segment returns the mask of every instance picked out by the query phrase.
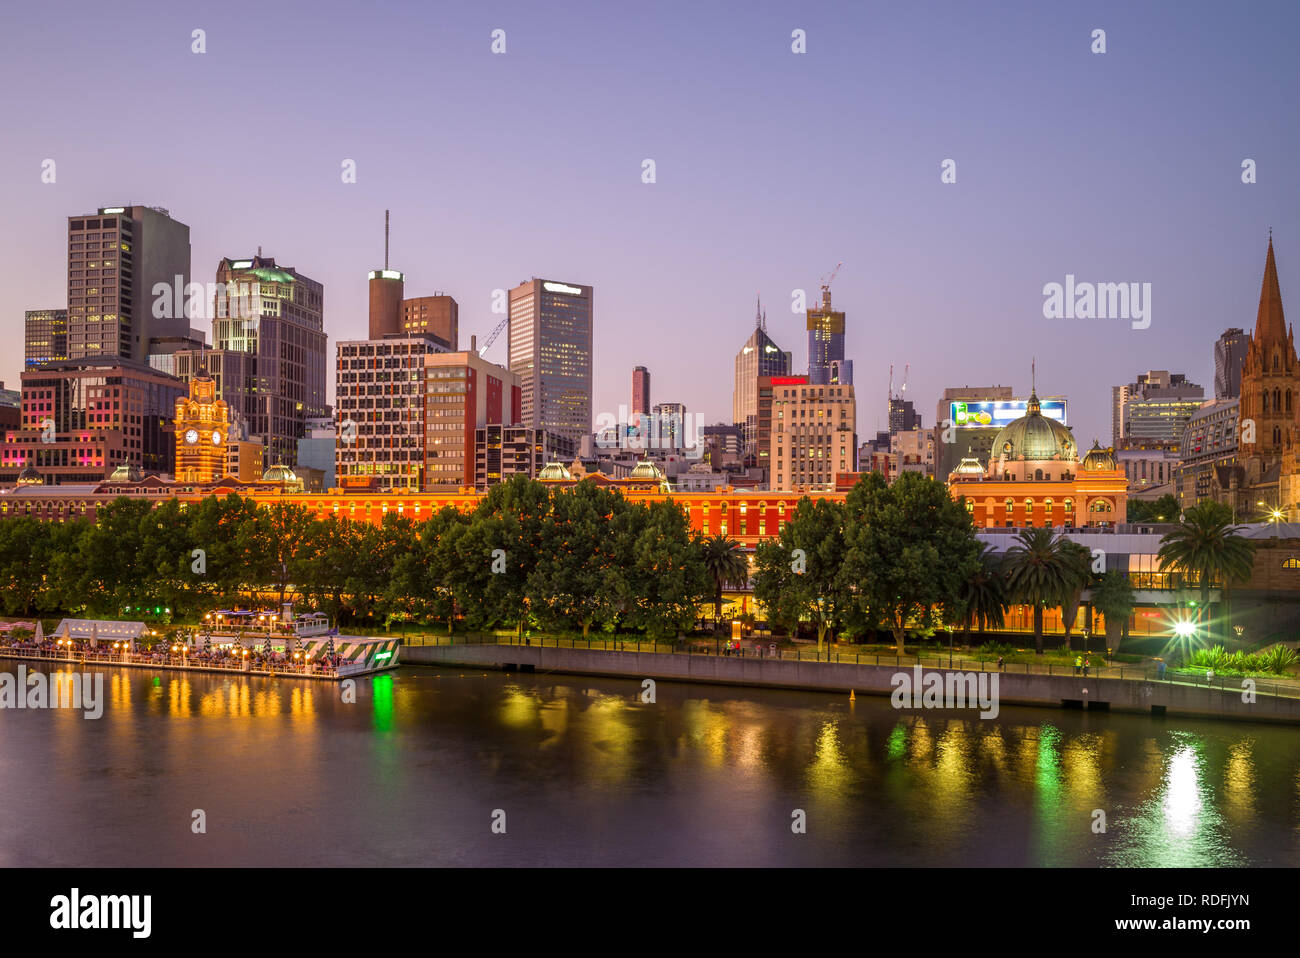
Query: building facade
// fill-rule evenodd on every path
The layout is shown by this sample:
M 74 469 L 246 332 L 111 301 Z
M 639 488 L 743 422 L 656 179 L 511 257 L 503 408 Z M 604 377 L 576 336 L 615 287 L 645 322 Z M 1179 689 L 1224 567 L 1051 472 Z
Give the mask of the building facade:
M 1166 370 L 1153 370 L 1138 376 L 1135 383 L 1112 387 L 1112 412 L 1113 444 L 1116 449 L 1164 450 L 1175 451 L 1179 448 L 1185 426 L 1204 400 L 1204 389 L 1199 385 L 1189 382 L 1184 374 L 1170 373 Z
M 592 431 L 593 287 L 534 278 L 509 290 L 508 368 L 518 379 L 522 397 L 522 425 L 572 437 L 576 443 Z
M 764 314 L 760 311 L 757 317 L 755 329 L 736 355 L 734 363 L 733 423 L 742 430 L 746 461 L 756 465 L 764 449 L 759 433 L 759 384 L 762 377 L 787 377 L 791 376 L 792 354 L 781 350 L 767 333 Z
M 830 492 L 835 490 L 837 475 L 857 472 L 856 402 L 852 385 L 813 384 L 802 377 L 772 377 L 772 421 L 769 445 L 770 488 L 779 491 L 810 492 Z
M 427 353 L 424 358 L 424 491 L 433 491 L 472 488 L 476 485 L 476 435 L 478 428 L 490 425 L 518 425 L 522 416 L 522 393 L 517 377 L 507 369 L 483 359 L 474 351 L 444 353 Z
M 1243 329 L 1234 327 L 1226 330 L 1216 341 L 1214 349 L 1214 364 L 1215 368 L 1214 389 L 1216 399 L 1236 399 L 1240 394 L 1242 369 L 1251 338 Z
M 174 419 L 175 447 L 175 476 L 178 481 L 189 483 L 209 483 L 227 475 L 227 445 L 229 441 L 229 413 L 226 403 L 217 397 L 215 380 L 202 368 L 189 380 L 189 393 L 176 399 Z
M 24 311 L 24 369 L 32 369 L 48 363 L 56 363 L 68 361 L 68 348 L 67 309 L 40 309 Z
M 458 351 L 458 303 L 452 296 L 436 291 L 435 295 L 403 299 L 401 303 L 401 334 L 408 336 L 432 336 L 450 352 Z
M 815 385 L 830 384 L 832 364 L 845 361 L 845 312 L 833 310 L 829 285 L 823 285 L 821 304 L 806 311 L 806 325 L 808 336 L 808 351 L 809 359 L 808 376 L 811 383 Z
M 95 214 L 68 217 L 68 293 L 67 326 L 69 360 L 120 358 L 147 364 L 151 338 L 186 336 L 190 333 L 187 289 L 190 279 L 190 252 L 189 227 L 175 220 L 162 208 L 134 206 L 101 208 Z

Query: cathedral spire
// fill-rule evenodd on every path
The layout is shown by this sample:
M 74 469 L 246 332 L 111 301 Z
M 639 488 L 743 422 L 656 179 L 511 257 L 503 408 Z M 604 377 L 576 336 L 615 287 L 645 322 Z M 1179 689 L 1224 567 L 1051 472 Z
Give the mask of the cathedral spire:
M 1288 339 L 1282 304 L 1271 234 L 1271 229 L 1254 338 L 1258 343 L 1283 343 Z

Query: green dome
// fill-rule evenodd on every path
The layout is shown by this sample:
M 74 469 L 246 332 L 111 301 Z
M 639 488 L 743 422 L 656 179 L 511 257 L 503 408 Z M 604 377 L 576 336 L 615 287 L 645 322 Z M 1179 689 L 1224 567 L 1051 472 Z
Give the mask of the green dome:
M 1056 421 L 1042 416 L 1039 400 L 1035 392 L 1028 402 L 1026 415 L 1005 426 L 998 434 L 991 449 L 991 456 L 996 459 L 1035 461 L 1058 460 L 1074 461 L 1077 457 L 1077 449 L 1072 435 L 1066 426 Z
M 545 465 L 538 475 L 538 480 L 568 480 L 572 479 L 571 473 L 562 463 L 556 462 L 552 462 Z
M 985 470 L 978 459 L 969 455 L 971 450 L 968 448 L 968 456 L 963 458 L 958 465 L 952 472 L 956 475 L 974 478 L 983 478 L 985 475 Z
M 630 473 L 630 478 L 637 480 L 651 480 L 660 481 L 665 478 L 662 472 L 651 460 L 640 460 Z
M 1118 467 L 1117 462 L 1112 449 L 1100 447 L 1098 440 L 1094 439 L 1094 444 L 1082 461 L 1081 468 L 1085 471 L 1115 471 Z
M 110 481 L 117 482 L 140 482 L 142 477 L 140 470 L 128 461 L 125 460 L 116 467 L 110 476 Z
M 292 483 L 297 482 L 297 477 L 290 467 L 281 462 L 277 462 L 265 471 L 262 478 L 263 482 Z

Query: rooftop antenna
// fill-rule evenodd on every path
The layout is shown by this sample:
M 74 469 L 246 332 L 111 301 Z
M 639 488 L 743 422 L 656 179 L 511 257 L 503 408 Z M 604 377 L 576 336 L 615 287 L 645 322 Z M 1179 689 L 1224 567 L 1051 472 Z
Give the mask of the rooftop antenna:
M 386 209 L 385 214 L 385 252 L 384 269 L 388 271 L 389 265 L 389 225 L 390 211 Z
M 765 324 L 765 316 L 763 313 L 761 306 L 761 299 L 758 293 L 756 291 L 756 327 L 762 331 L 766 331 Z
M 1036 394 L 1036 358 L 1031 358 L 1031 394 Z

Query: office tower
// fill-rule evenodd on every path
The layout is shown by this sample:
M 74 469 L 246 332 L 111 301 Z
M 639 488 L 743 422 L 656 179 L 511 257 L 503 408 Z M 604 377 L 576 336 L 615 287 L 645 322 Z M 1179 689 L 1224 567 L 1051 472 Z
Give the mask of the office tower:
M 508 368 L 518 377 L 522 395 L 522 425 L 572 437 L 576 442 L 592 431 L 592 409 L 593 287 L 533 278 L 509 291 Z
M 150 339 L 190 335 L 186 291 L 190 278 L 189 227 L 171 218 L 165 209 L 136 206 L 103 208 L 96 213 L 68 218 L 68 295 L 67 326 L 69 359 L 119 357 L 147 364 Z
M 1216 341 L 1214 348 L 1215 377 L 1214 381 L 1215 399 L 1239 398 L 1241 389 L 1241 373 L 1247 350 L 1252 338 L 1240 328 L 1228 328 Z
M 1216 468 L 1235 464 L 1238 456 L 1240 399 L 1235 397 L 1206 401 L 1190 418 L 1183 434 L 1178 453 L 1179 462 L 1174 468 L 1174 481 L 1180 508 L 1186 510 L 1212 495 L 1212 482 Z
M 424 477 L 425 356 L 446 351 L 429 337 L 392 337 L 378 340 L 353 340 L 337 342 L 335 422 L 339 432 L 336 450 L 336 479 L 340 487 L 388 492 L 398 489 L 422 490 Z
M 212 349 L 178 349 L 168 364 L 175 375 L 188 381 L 202 365 L 217 383 L 217 396 L 227 404 L 233 418 L 244 424 L 248 439 L 261 441 L 269 464 L 292 463 L 307 420 L 327 415 L 326 388 L 327 348 L 323 322 L 323 285 L 290 267 L 276 265 L 275 258 L 257 255 L 242 259 L 222 258 L 217 267 L 213 312 Z M 150 363 L 163 369 L 164 357 L 153 356 Z
M 62 362 L 68 359 L 67 309 L 40 309 L 25 311 L 24 318 L 24 368 L 29 369 L 51 362 Z
M 553 462 L 570 463 L 577 457 L 578 449 L 571 437 L 557 435 L 520 425 L 489 424 L 475 429 L 475 489 L 480 492 L 515 475 L 537 478 L 546 465 Z
M 1113 442 L 1115 449 L 1158 449 L 1177 450 L 1188 421 L 1201 405 L 1204 398 L 1204 388 L 1187 380 L 1184 374 L 1172 374 L 1165 370 L 1152 370 L 1138 376 L 1136 382 L 1112 388 L 1112 410 Z
M 631 416 L 635 419 L 641 415 L 650 413 L 651 409 L 650 394 L 650 374 L 647 368 L 643 366 L 635 366 L 632 375 L 632 392 L 630 410 Z
M 922 428 L 921 417 L 915 410 L 913 401 L 891 398 L 889 404 L 888 424 L 890 433 L 916 430 Z
M 855 472 L 857 463 L 856 406 L 853 385 L 814 384 L 803 377 L 772 377 L 772 416 L 769 448 L 770 488 L 775 491 L 809 492 L 835 490 L 837 475 Z
M 733 416 L 734 424 L 742 429 L 745 448 L 742 455 L 756 463 L 762 450 L 759 443 L 758 412 L 759 397 L 758 392 L 760 377 L 783 377 L 791 375 L 792 353 L 782 351 L 767 333 L 766 318 L 760 304 L 757 309 L 754 330 L 736 355 L 734 363 Z
M 6 435 L 0 463 L 0 482 L 13 482 L 28 466 L 36 470 L 42 483 L 58 484 L 99 482 L 117 466 L 126 463 L 147 473 L 172 474 L 175 460 L 174 438 L 170 429 L 177 399 L 186 394 L 185 383 L 143 364 L 114 357 L 84 358 L 24 371 L 21 375 L 22 395 L 22 427 Z
M 845 312 L 832 309 L 829 284 L 823 284 L 822 289 L 822 299 L 819 307 L 810 308 L 806 311 L 809 361 L 808 377 L 813 385 L 824 385 L 830 382 L 832 362 L 844 361 Z
M 1024 414 L 1024 406 L 1013 412 L 999 413 L 1004 404 L 1013 401 L 1013 390 L 1009 385 L 951 387 L 945 390 L 936 408 L 935 427 L 935 475 L 944 481 L 966 456 L 978 459 L 982 467 L 987 468 L 992 442 L 1003 425 Z
M 680 451 L 689 448 L 694 449 L 698 440 L 698 436 L 686 434 L 687 424 L 686 406 L 682 403 L 667 402 L 656 404 L 652 409 L 651 442 L 647 443 L 647 448 L 666 452 Z
M 424 491 L 451 491 L 475 485 L 476 454 L 475 449 L 476 429 L 490 425 L 518 425 L 522 411 L 522 399 L 517 377 L 505 368 L 485 360 L 473 351 L 429 354 L 424 356 L 425 410 Z
M 436 339 L 449 351 L 458 351 L 458 303 L 454 298 L 438 291 L 434 295 L 401 300 L 401 334 L 408 336 L 431 336 Z
M 830 361 L 828 383 L 842 385 L 853 385 L 853 360 L 840 359 Z

